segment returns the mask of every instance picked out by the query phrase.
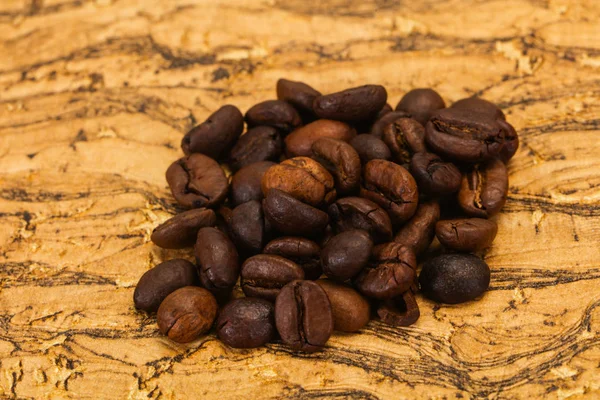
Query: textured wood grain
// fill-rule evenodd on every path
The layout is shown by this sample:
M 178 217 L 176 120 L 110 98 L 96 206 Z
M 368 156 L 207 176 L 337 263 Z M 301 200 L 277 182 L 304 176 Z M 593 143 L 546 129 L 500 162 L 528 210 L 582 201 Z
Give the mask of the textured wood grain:
M 430 0 L 420 1 L 292 0 L 280 1 L 4 0 L 0 2 L 0 358 L 0 397 L 41 399 L 178 398 L 341 398 L 380 399 L 417 398 L 600 398 L 600 128 L 600 7 L 596 0 Z M 522 146 L 510 165 L 510 196 L 499 222 L 499 236 L 485 257 L 493 270 L 491 288 L 481 301 L 456 306 L 436 305 L 419 297 L 422 317 L 414 326 L 400 330 L 372 321 L 359 335 L 334 335 L 323 353 L 297 354 L 278 344 L 247 351 L 227 349 L 212 334 L 187 345 L 177 345 L 158 335 L 155 319 L 133 310 L 132 289 L 143 272 L 158 262 L 175 256 L 192 257 L 189 251 L 164 251 L 149 242 L 151 229 L 176 211 L 164 179 L 165 168 L 180 155 L 179 142 L 183 133 L 222 103 L 234 103 L 244 110 L 256 102 L 275 97 L 274 84 L 280 76 L 306 81 L 325 92 L 365 83 L 385 84 L 393 105 L 410 87 L 433 86 L 450 102 L 475 93 L 500 104 L 522 136 Z

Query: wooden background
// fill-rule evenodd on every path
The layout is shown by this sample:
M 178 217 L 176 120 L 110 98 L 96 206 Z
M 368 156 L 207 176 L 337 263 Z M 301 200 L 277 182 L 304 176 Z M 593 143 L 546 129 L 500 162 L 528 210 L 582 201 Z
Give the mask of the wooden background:
M 425 0 L 421 1 L 355 0 L 147 0 L 0 0 L 0 397 L 34 399 L 313 398 L 361 399 L 454 398 L 600 398 L 600 6 L 597 0 Z M 386 85 L 393 106 L 410 87 L 432 86 L 450 102 L 475 93 L 499 104 L 522 136 L 521 148 L 510 165 L 510 195 L 503 213 L 498 218 L 499 236 L 485 258 L 493 270 L 490 290 L 481 301 L 457 306 L 440 306 L 419 298 L 422 316 L 416 325 L 401 330 L 372 321 L 360 335 L 334 335 L 323 353 L 297 355 L 278 343 L 256 350 L 228 350 L 211 335 L 182 346 L 158 336 L 155 320 L 133 310 L 132 289 L 143 272 L 160 261 L 187 253 L 160 250 L 148 240 L 152 228 L 175 212 L 163 172 L 181 153 L 179 145 L 183 133 L 223 103 L 234 103 L 244 110 L 257 101 L 275 98 L 274 84 L 279 76 L 306 81 L 325 93 L 370 82 Z

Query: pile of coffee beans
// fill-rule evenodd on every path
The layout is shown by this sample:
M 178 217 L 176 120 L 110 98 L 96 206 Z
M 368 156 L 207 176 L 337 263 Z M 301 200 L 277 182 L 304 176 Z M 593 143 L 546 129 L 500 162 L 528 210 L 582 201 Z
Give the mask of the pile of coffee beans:
M 236 106 L 224 105 L 184 136 L 181 145 L 185 156 L 170 165 L 165 175 L 175 200 L 184 211 L 154 229 L 150 240 L 162 248 L 176 249 L 194 246 L 196 265 L 180 258 L 164 262 L 143 274 L 133 295 L 136 308 L 156 313 L 160 332 L 177 342 L 188 342 L 215 327 L 219 340 L 234 348 L 253 348 L 278 338 L 294 350 L 313 351 L 321 349 L 334 331 L 357 332 L 374 316 L 393 326 L 411 326 L 420 316 L 415 294 L 418 290 L 434 301 L 453 304 L 477 299 L 488 289 L 491 269 L 480 257 L 496 236 L 497 226 L 491 218 L 502 209 L 509 189 L 506 164 L 518 148 L 518 135 L 497 106 L 476 96 L 460 100 L 448 107 L 437 91 L 417 88 L 405 94 L 394 110 L 388 104 L 384 86 L 367 85 L 325 95 L 303 83 L 282 79 L 277 82 L 277 98 L 254 105 L 243 115 Z M 238 280 L 245 297 L 231 295 Z M 436 236 L 441 245 L 430 246 Z

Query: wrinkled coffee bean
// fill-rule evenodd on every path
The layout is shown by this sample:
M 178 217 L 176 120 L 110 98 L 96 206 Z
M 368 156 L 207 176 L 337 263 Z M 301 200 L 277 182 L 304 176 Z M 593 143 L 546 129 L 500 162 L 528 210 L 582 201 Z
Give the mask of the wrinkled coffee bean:
M 438 155 L 431 153 L 421 152 L 414 155 L 410 162 L 410 171 L 416 182 L 420 192 L 433 196 L 441 196 L 457 192 L 461 184 L 462 175 L 458 168 L 453 164 L 449 162 L 444 162 Z
M 263 250 L 263 254 L 272 254 L 281 256 L 294 262 L 300 266 L 304 271 L 305 279 L 310 280 L 318 279 L 322 275 L 322 270 L 320 260 L 320 255 L 321 249 L 318 244 L 308 239 L 301 237 L 285 236 L 273 240 L 266 245 Z
M 202 153 L 214 159 L 219 159 L 226 156 L 244 130 L 244 120 L 242 115 L 237 107 L 230 105 L 225 105 L 208 117 L 208 119 L 188 132 L 183 138 L 181 144 L 182 149 L 186 155 L 193 153 Z
M 415 254 L 419 255 L 427 249 L 431 243 L 435 235 L 435 226 L 440 217 L 440 206 L 435 200 L 419 204 L 415 214 L 406 224 L 401 227 L 394 238 L 394 242 L 404 245 L 412 249 Z
M 451 304 L 455 304 L 472 300 L 481 295 L 487 290 L 490 282 L 490 270 L 488 265 L 482 260 L 474 255 L 464 254 L 446 254 L 434 258 L 424 263 L 423 268 L 419 277 L 419 281 L 424 295 L 435 301 Z
M 193 264 L 186 260 L 180 259 L 173 259 L 159 264 L 144 273 L 140 279 L 134 291 L 134 303 L 136 308 L 148 312 L 153 312 L 157 311 L 162 301 L 171 293 L 180 288 L 187 286 L 195 286 L 199 284 L 196 268 Z
M 299 128 L 294 131 L 285 138 L 285 149 L 287 157 L 312 156 L 312 146 L 314 142 L 321 138 L 327 138 L 338 139 L 347 142 L 356 136 L 356 130 L 344 122 L 329 120 L 318 120 Z
M 295 350 L 310 352 L 321 350 L 331 335 L 333 330 L 334 320 L 330 301 L 325 291 L 318 285 L 312 281 L 300 281 L 296 280 L 283 287 L 276 300 L 275 307 L 275 316 L 276 326 L 283 342 Z
M 271 302 L 257 298 L 240 298 L 230 301 L 220 312 L 216 324 L 217 337 L 225 344 L 234 348 L 255 348 L 264 345 L 273 339 L 275 335 L 274 306 Z
M 498 123 L 502 128 L 504 132 L 505 140 L 503 148 L 500 152 L 499 157 L 506 164 L 515 154 L 519 146 L 519 137 L 514 127 L 507 122 L 503 120 L 497 120 Z
M 279 133 L 275 128 L 267 126 L 258 126 L 243 134 L 232 149 L 230 153 L 230 164 L 233 169 L 236 170 L 253 163 L 264 161 L 277 161 L 282 153 L 283 144 Z
M 489 117 L 493 119 L 498 119 L 505 120 L 505 115 L 501 109 L 494 104 L 488 101 L 483 99 L 476 96 L 473 96 L 468 98 L 462 99 L 457 101 L 451 105 L 451 108 L 456 108 L 468 110 L 487 115 Z
M 279 293 L 282 287 L 294 280 L 300 280 L 304 279 L 304 272 L 302 268 L 292 261 L 278 255 L 260 254 L 249 258 L 242 265 L 240 285 L 246 296 L 251 297 L 257 297 L 272 301 L 274 301 Z
M 270 100 L 256 104 L 247 111 L 245 115 L 245 119 L 249 128 L 253 128 L 257 126 L 270 126 L 276 128 L 284 133 L 290 132 L 302 124 L 302 120 L 294 107 L 285 101 L 279 100 Z
M 230 195 L 232 206 L 236 206 L 252 200 L 262 200 L 264 197 L 261 185 L 262 178 L 266 172 L 271 166 L 276 165 L 274 162 L 265 161 L 251 164 L 242 168 L 232 176 Z
M 458 194 L 459 203 L 464 212 L 469 216 L 485 218 L 491 217 L 499 212 L 505 203 L 508 191 L 508 178 L 506 166 L 501 160 L 495 159 L 487 163 L 475 165 L 472 169 L 463 176 L 460 190 Z
M 321 93 L 310 86 L 302 82 L 283 79 L 279 79 L 276 85 L 277 99 L 286 101 L 291 104 L 299 110 L 305 112 L 313 113 L 313 103 L 315 98 L 321 96 Z
M 216 215 L 213 210 L 202 208 L 185 211 L 171 218 L 155 228 L 152 233 L 151 237 L 151 241 L 161 248 L 170 249 L 179 249 L 193 246 L 196 240 L 198 230 L 204 227 L 216 226 Z
M 198 231 L 197 239 L 194 251 L 197 263 L 200 279 L 203 286 L 217 296 L 223 295 L 231 291 L 237 281 L 239 274 L 239 258 L 236 248 L 227 235 L 216 228 L 203 228 Z
M 409 118 L 398 118 L 393 121 L 384 128 L 382 137 L 384 142 L 389 148 L 396 162 L 400 164 L 408 164 L 415 153 L 426 151 L 425 142 L 425 129 L 420 123 L 413 119 Z
M 160 332 L 172 340 L 179 343 L 187 343 L 192 341 L 210 329 L 215 319 L 217 311 L 217 303 L 215 298 L 210 292 L 203 288 L 191 286 L 178 289 L 167 296 L 158 309 L 157 316 L 157 320 Z
M 370 134 L 360 134 L 350 141 L 350 145 L 355 149 L 359 156 L 362 163 L 364 164 L 371 160 L 376 159 L 391 160 L 391 153 L 387 145 L 380 139 Z
M 436 227 L 436 235 L 441 244 L 450 249 L 458 251 L 468 252 L 480 250 L 489 247 L 496 236 L 498 228 L 496 223 L 486 219 L 472 218 L 467 219 L 445 220 L 437 222 Z
M 337 194 L 342 195 L 357 192 L 360 184 L 361 174 L 361 164 L 359 155 L 352 146 L 345 142 L 336 139 L 326 138 L 321 138 L 313 143 L 312 147 L 313 157 L 333 175 Z
M 269 236 L 268 227 L 265 226 L 265 219 L 263 213 L 261 202 L 254 200 L 240 205 L 233 209 L 229 225 L 229 230 L 232 240 L 243 255 L 252 255 L 260 253 L 267 241 Z
M 345 121 L 358 121 L 367 120 L 374 117 L 386 104 L 387 98 L 387 93 L 384 87 L 379 85 L 365 85 L 359 87 L 348 89 L 343 91 L 317 97 L 314 101 L 313 108 L 316 114 L 321 118 Z
M 180 205 L 187 208 L 195 208 L 216 206 L 223 201 L 227 194 L 228 186 L 228 181 L 224 172 L 216 161 L 202 154 L 195 153 L 176 161 L 166 170 L 166 179 L 170 187 L 172 194 Z
M 363 269 L 368 262 L 374 244 L 365 230 L 349 230 L 340 233 L 331 238 L 321 252 L 321 262 L 324 273 L 330 278 L 339 281 L 345 281 L 354 277 Z
M 375 203 L 367 199 L 356 197 L 348 197 L 338 200 L 328 208 L 328 212 L 335 231 L 342 232 L 355 229 L 364 230 L 368 232 L 373 242 L 378 243 L 390 240 L 392 235 L 392 227 L 390 219 L 387 213 Z
M 408 113 L 421 124 L 425 125 L 428 121 L 433 113 L 440 109 L 445 108 L 445 103 L 441 96 L 434 90 L 420 88 L 411 90 L 403 96 L 396 107 L 396 111 L 404 111 Z
M 263 211 L 271 226 L 282 234 L 312 237 L 318 236 L 329 223 L 329 216 L 324 212 L 307 204 L 301 202 L 285 192 L 272 188 L 263 201 Z
M 411 118 L 410 114 L 403 111 L 394 111 L 387 113 L 380 117 L 372 126 L 370 130 L 370 134 L 382 140 L 384 133 L 385 129 L 392 123 L 397 120 L 404 118 Z
M 326 293 L 330 301 L 334 320 L 334 330 L 344 332 L 356 332 L 364 327 L 369 322 L 370 316 L 370 307 L 369 303 L 365 298 L 352 288 L 346 285 L 329 280 L 317 280 L 316 282 Z
M 383 301 L 381 305 L 377 308 L 377 313 L 383 322 L 392 326 L 410 326 L 416 322 L 420 316 L 420 311 L 412 290 L 408 290 L 400 296 Z

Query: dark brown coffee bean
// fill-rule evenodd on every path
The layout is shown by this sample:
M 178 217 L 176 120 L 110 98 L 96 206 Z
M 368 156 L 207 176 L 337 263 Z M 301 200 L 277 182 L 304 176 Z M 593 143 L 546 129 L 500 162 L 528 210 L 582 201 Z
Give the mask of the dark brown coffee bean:
M 237 251 L 234 245 L 228 237 L 222 232 L 215 228 L 203 228 L 199 230 L 195 247 L 195 255 L 199 272 L 200 279 L 203 286 L 214 294 L 220 296 L 231 291 L 237 281 L 239 274 L 239 259 Z
M 370 306 L 368 301 L 356 291 L 347 285 L 328 280 L 317 280 L 316 282 L 326 293 L 330 301 L 334 320 L 334 330 L 345 332 L 356 332 L 364 327 L 369 322 L 370 316 Z
M 277 255 L 264 254 L 260 254 L 249 258 L 242 264 L 241 278 L 240 285 L 246 296 L 263 298 L 271 301 L 275 300 L 282 287 L 294 280 L 300 280 L 304 279 L 304 272 L 302 268 L 292 261 Z
M 309 237 L 315 237 L 319 235 L 327 225 L 329 221 L 328 214 L 316 208 L 301 202 L 285 192 L 276 189 L 272 189 L 263 201 L 263 211 L 266 218 L 274 229 L 283 234 L 290 235 L 297 235 Z
M 316 161 L 306 157 L 295 157 L 270 168 L 263 177 L 261 186 L 265 197 L 271 189 L 277 189 L 285 192 L 289 194 L 293 197 L 303 202 L 316 207 L 324 206 L 335 200 L 336 194 L 333 177 L 323 166 Z
M 404 118 L 411 118 L 410 114 L 403 111 L 393 111 L 388 113 L 387 113 L 380 117 L 372 126 L 370 130 L 370 134 L 380 139 L 383 139 L 384 132 L 388 125 L 399 119 Z
M 445 108 L 445 102 L 437 92 L 428 88 L 418 88 L 410 91 L 403 96 L 396 107 L 396 111 L 404 111 L 410 114 L 416 120 L 423 125 L 427 123 L 433 113 L 440 109 Z
M 277 297 L 275 305 L 275 316 L 276 326 L 283 342 L 295 350 L 310 352 L 321 350 L 331 335 L 333 330 L 334 320 L 330 302 L 324 290 L 318 285 L 312 281 L 293 281 L 286 285 L 281 291 Z
M 257 254 L 261 252 L 268 239 L 269 235 L 268 229 L 265 225 L 265 220 L 262 208 L 261 202 L 254 200 L 240 205 L 233 209 L 229 226 L 229 230 L 231 237 L 237 248 L 244 256 Z
M 244 167 L 234 174 L 231 183 L 231 202 L 233 206 L 236 206 L 252 200 L 261 200 L 264 198 L 261 186 L 262 178 L 267 170 L 276 163 L 273 162 L 265 161 L 251 164 Z
M 195 266 L 187 260 L 179 259 L 172 259 L 164 262 L 145 272 L 140 279 L 134 291 L 134 303 L 136 308 L 148 312 L 153 312 L 157 311 L 161 303 L 169 294 L 182 287 L 199 285 L 198 278 Z
M 285 138 L 285 149 L 287 157 L 312 156 L 312 144 L 317 140 L 321 138 L 330 138 L 337 139 L 348 142 L 356 136 L 356 130 L 347 124 L 339 121 L 327 120 L 318 120 L 297 129 Z
M 228 181 L 224 172 L 216 161 L 202 154 L 195 153 L 176 161 L 166 170 L 166 179 L 170 187 L 172 194 L 180 205 L 187 208 L 195 208 L 216 206 L 223 201 L 227 194 L 228 186 Z
M 214 159 L 218 159 L 225 157 L 243 131 L 244 125 L 244 120 L 242 115 L 237 107 L 230 105 L 225 105 L 208 117 L 208 119 L 188 132 L 183 138 L 181 144 L 182 149 L 186 155 L 193 153 L 202 153 Z
M 262 299 L 254 298 L 240 298 L 230 301 L 220 312 L 216 324 L 217 337 L 225 344 L 234 348 L 255 348 L 264 345 L 273 339 L 275 335 L 274 306 L 271 302 Z
M 433 196 L 442 196 L 456 192 L 460 187 L 462 175 L 458 168 L 453 164 L 449 162 L 444 162 L 440 157 L 432 153 L 423 152 L 414 154 L 410 162 L 410 171 L 416 182 L 420 192 Z
M 425 129 L 420 123 L 413 119 L 409 118 L 400 118 L 393 121 L 384 128 L 383 135 L 383 140 L 390 149 L 395 161 L 400 164 L 405 164 L 409 163 L 412 156 L 416 153 L 426 151 L 425 142 Z
M 317 279 L 322 275 L 322 270 L 320 260 L 320 246 L 316 243 L 308 239 L 301 237 L 285 236 L 273 240 L 266 245 L 263 251 L 266 254 L 273 254 L 281 256 L 290 260 L 301 266 L 304 271 L 305 279 L 312 280 Z
M 329 171 L 333 175 L 335 182 L 336 192 L 341 195 L 357 192 L 360 184 L 361 174 L 361 162 L 358 154 L 350 144 L 336 139 L 326 138 L 321 138 L 313 143 L 312 147 L 313 157 Z
M 419 279 L 421 289 L 425 296 L 435 301 L 451 304 L 455 304 L 472 300 L 481 295 L 487 290 L 490 282 L 490 270 L 488 265 L 482 260 L 474 255 L 464 254 L 446 254 L 434 258 L 424 263 Z
M 233 169 L 236 170 L 253 163 L 264 161 L 278 161 L 282 153 L 283 143 L 280 135 L 275 128 L 267 126 L 258 126 L 250 130 L 241 136 L 231 151 L 230 156 L 230 164 Z
M 419 308 L 413 293 L 410 289 L 400 296 L 384 301 L 378 308 L 377 313 L 383 322 L 392 326 L 409 326 L 415 323 L 420 316 Z
M 185 343 L 193 341 L 200 335 L 208 331 L 211 327 L 215 319 L 217 311 L 217 303 L 215 298 L 210 292 L 203 288 L 191 286 L 178 289 L 167 296 L 161 304 L 157 313 L 157 320 L 160 332 L 168 337 L 172 340 L 179 343 Z
M 286 101 L 291 104 L 299 110 L 305 112 L 313 113 L 313 103 L 315 98 L 322 94 L 310 86 L 302 82 L 294 81 L 284 79 L 280 79 L 277 81 L 276 90 L 278 99 Z
M 330 278 L 339 281 L 345 281 L 357 275 L 365 266 L 368 262 L 374 244 L 365 230 L 350 230 L 342 232 L 331 238 L 321 252 L 321 263 L 323 268 L 323 272 Z
M 328 208 L 328 212 L 332 222 L 335 231 L 340 232 L 356 229 L 366 230 L 374 242 L 379 243 L 390 240 L 392 233 L 392 228 L 390 219 L 387 213 L 375 203 L 367 199 L 356 197 L 348 197 L 338 200 Z
M 321 118 L 345 121 L 358 121 L 367 120 L 374 117 L 385 105 L 387 100 L 387 93 L 384 87 L 379 85 L 365 85 L 359 87 L 348 89 L 343 91 L 317 97 L 314 101 L 313 108 L 316 114 Z
M 483 99 L 476 96 L 471 97 L 459 100 L 452 104 L 451 108 L 455 108 L 464 109 L 484 114 L 488 116 L 493 119 L 498 119 L 505 120 L 505 115 L 502 110 L 493 103 Z
M 229 227 L 231 223 L 232 212 L 233 212 L 231 208 L 227 207 L 228 206 L 221 205 L 217 212 L 217 222 L 215 227 L 225 234 L 229 237 L 230 232 L 229 231 Z
M 356 150 L 362 163 L 364 164 L 373 159 L 378 159 L 391 160 L 391 153 L 387 145 L 380 139 L 370 134 L 360 134 L 350 141 L 350 145 Z
M 513 157 L 517 150 L 519 146 L 519 137 L 516 131 L 512 125 L 507 122 L 503 120 L 497 120 L 498 124 L 501 126 L 504 131 L 505 141 L 504 146 L 500 152 L 499 158 L 506 163 Z
M 439 111 L 432 116 L 426 127 L 426 142 L 436 154 L 458 161 L 474 163 L 491 159 L 498 155 L 504 146 L 505 138 L 505 133 L 500 124 L 486 115 L 468 110 L 457 108 L 447 108 Z
M 216 215 L 213 210 L 202 208 L 185 211 L 171 218 L 155 228 L 152 233 L 151 238 L 152 242 L 158 246 L 167 249 L 179 249 L 193 246 L 196 240 L 196 236 L 199 229 L 203 227 L 215 226 L 216 222 Z
M 430 201 L 425 203 L 420 203 L 414 216 L 404 225 L 400 229 L 394 238 L 394 242 L 404 245 L 412 249 L 417 256 L 424 252 L 430 246 L 435 234 L 435 225 L 440 217 L 440 205 L 435 201 Z
M 483 164 L 475 165 L 472 169 L 463 176 L 460 190 L 458 196 L 460 206 L 467 215 L 475 217 L 488 218 L 498 213 L 505 203 L 508 191 L 508 177 L 506 167 L 502 161 L 495 159 Z
M 498 228 L 496 223 L 486 219 L 472 218 L 466 219 L 447 220 L 439 221 L 436 225 L 436 235 L 441 244 L 450 249 L 458 251 L 469 252 L 480 250 L 489 247 L 496 236 Z
M 269 100 L 257 104 L 252 107 L 246 112 L 245 119 L 248 124 L 248 128 L 252 128 L 258 126 L 271 126 L 285 133 L 290 132 L 301 125 L 302 121 L 298 113 L 294 107 L 285 101 L 279 100 Z
M 364 167 L 364 186 L 360 191 L 360 196 L 368 199 L 380 205 L 383 209 L 387 211 L 393 223 L 398 224 L 402 223 L 410 219 L 415 212 L 418 204 L 418 189 L 415 181 L 408 171 L 400 165 L 384 160 L 371 160 Z

